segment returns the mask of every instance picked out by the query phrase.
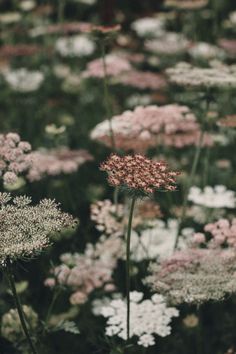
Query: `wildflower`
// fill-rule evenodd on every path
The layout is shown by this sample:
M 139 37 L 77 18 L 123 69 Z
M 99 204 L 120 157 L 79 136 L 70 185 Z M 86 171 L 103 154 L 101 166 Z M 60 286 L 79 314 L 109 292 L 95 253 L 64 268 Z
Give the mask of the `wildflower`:
M 187 315 L 183 320 L 184 325 L 189 328 L 196 328 L 194 327 L 198 326 L 199 322 L 199 318 L 194 314 L 189 314 L 191 315 Z
M 0 218 L 1 222 L 0 227 L 0 261 L 3 265 L 7 259 L 15 260 L 27 257 L 31 257 L 37 254 L 44 249 L 50 244 L 50 235 L 53 233 L 59 232 L 64 228 L 73 225 L 75 222 L 72 217 L 67 214 L 62 212 L 54 200 L 46 199 L 41 200 L 40 203 L 35 206 L 31 205 L 31 199 L 25 196 L 23 196 L 12 198 L 10 194 L 6 193 L 0 193 Z
M 25 93 L 30 92 L 38 90 L 44 80 L 44 74 L 40 71 L 29 71 L 29 70 L 25 68 L 20 68 L 22 69 L 10 70 L 4 73 L 4 78 L 5 80 L 11 88 L 11 89 L 15 91 Z
M 217 58 L 222 59 L 225 57 L 225 51 L 220 48 L 214 45 L 212 45 L 208 43 L 202 42 L 201 42 L 194 44 L 189 50 L 189 55 L 195 59 L 209 60 Z
M 214 67 L 206 68 L 195 67 L 185 62 L 181 62 L 174 67 L 166 70 L 168 76 L 171 82 L 177 85 L 186 87 L 201 88 L 236 88 L 236 82 L 235 67 L 233 66 L 222 65 Z
M 82 57 L 91 55 L 95 50 L 95 46 L 94 42 L 90 40 L 87 36 L 83 35 L 75 35 L 77 36 L 66 37 L 62 37 L 57 39 L 55 46 L 56 51 L 62 56 L 65 57 Z
M 130 317 L 131 326 L 130 337 L 137 336 L 137 344 L 141 346 L 148 347 L 155 344 L 155 335 L 164 337 L 170 334 L 171 332 L 170 322 L 173 317 L 178 317 L 179 313 L 177 309 L 173 307 L 167 307 L 165 300 L 161 295 L 154 295 L 149 299 L 143 299 L 143 293 L 134 291 L 130 293 L 131 305 L 131 319 Z M 105 304 L 97 313 L 107 318 L 106 335 L 111 336 L 117 336 L 126 341 L 126 301 L 118 298 L 106 302 Z
M 169 7 L 173 7 L 178 9 L 189 10 L 195 10 L 200 9 L 204 7 L 208 4 L 208 0 L 166 0 L 165 2 L 165 6 Z
M 167 84 L 165 79 L 161 74 L 157 74 L 152 72 L 144 71 L 131 70 L 126 73 L 121 74 L 116 80 L 117 83 L 128 86 L 143 90 L 147 89 L 152 90 L 157 90 L 165 88 Z
M 34 151 L 31 156 L 32 163 L 28 173 L 27 177 L 31 182 L 41 180 L 45 175 L 54 176 L 58 175 L 62 173 L 68 174 L 73 173 L 78 170 L 81 165 L 87 161 L 92 160 L 92 156 L 85 150 L 70 150 L 66 148 L 62 147 L 61 148 L 49 150 L 43 150 Z
M 132 23 L 131 27 L 136 33 L 139 37 L 159 36 L 164 30 L 164 26 L 165 22 L 164 22 L 163 18 L 156 17 L 146 17 L 138 19 Z
M 133 111 L 125 111 L 120 115 L 112 117 L 111 121 L 113 130 L 116 147 L 123 150 L 144 151 L 153 146 L 160 145 L 173 146 L 177 148 L 181 148 L 185 146 L 196 144 L 198 141 L 201 133 L 199 125 L 195 116 L 189 109 L 188 107 L 174 104 L 161 106 L 152 105 L 144 107 L 140 106 L 136 107 Z M 99 141 L 110 147 L 109 124 L 108 119 L 103 122 L 98 124 L 91 132 L 91 138 Z M 208 145 L 212 144 L 211 138 L 206 134 L 203 144 Z
M 6 25 L 16 23 L 20 21 L 22 17 L 20 13 L 18 12 L 5 12 L 5 13 L 0 15 L 0 23 L 4 25 Z
M 0 51 L 0 57 L 5 57 L 9 58 L 14 57 L 20 57 L 31 56 L 37 54 L 41 51 L 41 47 L 37 46 L 39 45 L 25 44 L 21 44 L 9 45 L 10 44 L 1 46 Z
M 4 184 L 14 184 L 17 180 L 17 176 L 22 173 L 28 170 L 31 164 L 30 153 L 31 147 L 29 143 L 20 140 L 20 136 L 16 133 L 9 133 L 5 135 L 0 134 L 0 177 L 2 176 Z
M 36 2 L 32 0 L 24 0 L 20 2 L 19 5 L 19 6 L 21 10 L 26 12 L 30 11 L 35 8 L 36 4 Z
M 106 74 L 109 76 L 116 76 L 120 74 L 128 71 L 131 70 L 131 66 L 128 60 L 118 55 L 112 54 L 105 56 L 106 68 Z M 90 62 L 89 62 L 85 71 L 82 75 L 85 78 L 91 77 L 98 78 L 103 78 L 104 76 L 104 65 L 102 59 L 96 59 Z
M 190 45 L 190 42 L 181 34 L 173 32 L 164 32 L 163 35 L 158 38 L 147 40 L 144 43 L 145 49 L 156 54 L 161 55 L 178 55 L 186 52 Z
M 220 127 L 232 128 L 236 128 L 236 115 L 227 115 L 227 116 L 219 120 L 217 123 Z
M 203 191 L 199 188 L 194 186 L 190 188 L 189 194 L 188 196 L 188 200 L 193 202 L 195 204 L 203 206 L 209 208 L 234 208 L 236 204 L 235 192 L 230 190 L 227 190 L 225 186 L 218 185 L 220 186 L 218 186 L 213 187 L 209 186 L 205 186 L 203 190 Z
M 153 263 L 150 268 L 151 275 L 147 277 L 145 282 L 149 284 L 153 290 L 167 296 L 170 301 L 175 304 L 179 304 L 184 302 L 200 304 L 211 300 L 216 301 L 220 301 L 224 299 L 226 295 L 232 294 L 236 292 L 235 274 L 236 268 L 235 257 L 235 253 L 228 250 L 189 249 L 182 251 L 176 252 L 168 259 L 159 264 Z
M 13 343 L 15 343 L 19 342 L 22 338 L 24 334 L 23 333 L 20 320 L 16 309 L 12 309 L 3 315 L 1 323 L 1 332 L 2 336 L 8 340 Z M 27 319 L 27 326 L 35 331 L 39 325 L 39 321 L 37 313 L 30 307 L 26 305 L 22 305 L 23 309 L 25 315 Z
M 172 191 L 176 189 L 175 185 L 176 181 L 175 178 L 180 174 L 177 172 L 169 171 L 167 163 L 163 161 L 158 162 L 150 160 L 144 156 L 137 154 L 133 156 L 129 155 L 122 157 L 115 154 L 112 154 L 107 160 L 101 164 L 100 169 L 108 173 L 108 182 L 113 186 L 122 186 L 126 188 L 130 191 L 134 191 L 139 194 L 152 194 L 156 190 L 168 190 Z
M 236 54 L 236 40 L 232 39 L 222 38 L 218 41 L 219 46 L 227 53 L 229 57 L 233 57 L 234 58 Z

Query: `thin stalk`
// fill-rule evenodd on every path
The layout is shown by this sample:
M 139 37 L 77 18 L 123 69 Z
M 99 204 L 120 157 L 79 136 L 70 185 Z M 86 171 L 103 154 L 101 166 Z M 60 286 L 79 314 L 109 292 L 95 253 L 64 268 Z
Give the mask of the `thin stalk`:
M 189 191 L 196 173 L 197 168 L 201 152 L 204 139 L 205 131 L 203 130 L 202 129 L 199 139 L 198 143 L 196 147 L 195 154 L 190 174 L 189 178 L 185 187 L 184 194 L 183 206 L 181 215 L 179 219 L 178 226 L 177 234 L 174 247 L 174 251 L 177 247 L 180 234 L 180 232 L 183 222 L 185 219 L 187 210 L 188 198 Z
M 119 191 L 119 187 L 117 187 L 119 186 L 115 187 L 113 197 L 113 201 L 115 205 L 115 211 L 117 217 L 118 215 L 118 201 Z
M 110 137 L 111 141 L 111 145 L 113 150 L 116 150 L 114 134 L 112 126 L 111 117 L 112 112 L 111 111 L 110 99 L 109 92 L 108 79 L 106 62 L 105 53 L 105 44 L 103 39 L 102 41 L 101 48 L 102 60 L 104 75 L 103 83 L 104 89 L 104 98 L 106 113 L 109 124 Z
M 54 292 L 52 300 L 48 309 L 45 321 L 45 325 L 47 326 L 50 318 L 51 316 L 52 311 L 54 307 L 55 303 L 59 296 L 60 292 L 60 290 L 56 289 Z
M 66 0 L 58 0 L 58 11 L 57 15 L 58 19 L 58 23 L 63 23 L 64 21 L 64 13 L 66 2 Z
M 30 334 L 26 324 L 26 321 L 22 306 L 16 290 L 14 275 L 12 270 L 12 266 L 11 265 L 10 260 L 7 260 L 6 265 L 6 271 L 9 283 L 14 299 L 15 303 L 18 313 L 22 328 L 29 345 L 31 350 L 33 354 L 37 354 L 37 352 L 30 336 Z
M 134 210 L 136 199 L 135 195 L 132 199 L 130 209 L 129 216 L 127 233 L 126 244 L 126 280 L 127 308 L 127 340 L 129 340 L 130 336 L 130 243 L 131 239 L 132 223 Z

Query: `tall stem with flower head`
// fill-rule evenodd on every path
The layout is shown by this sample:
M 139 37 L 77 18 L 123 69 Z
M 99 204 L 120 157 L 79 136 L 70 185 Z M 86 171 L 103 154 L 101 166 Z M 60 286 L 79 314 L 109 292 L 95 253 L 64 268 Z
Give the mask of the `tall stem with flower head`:
M 129 340 L 130 336 L 130 245 L 131 241 L 132 223 L 134 210 L 136 199 L 135 195 L 132 199 L 130 209 L 129 216 L 127 233 L 126 242 L 126 284 L 127 304 L 127 340 Z
M 21 324 L 24 333 L 27 340 L 32 353 L 37 354 L 37 351 L 34 345 L 27 327 L 26 321 L 23 309 L 19 298 L 16 289 L 14 276 L 11 263 L 9 259 L 7 259 L 6 262 L 6 272 L 9 283 L 14 299 L 17 310 Z
M 102 39 L 101 42 L 101 50 L 103 67 L 104 75 L 103 83 L 104 87 L 104 99 L 106 111 L 107 118 L 109 123 L 110 136 L 112 149 L 115 151 L 116 150 L 114 134 L 112 126 L 111 117 L 112 112 L 111 111 L 110 99 L 109 92 L 108 79 L 106 61 L 106 53 L 104 39 Z

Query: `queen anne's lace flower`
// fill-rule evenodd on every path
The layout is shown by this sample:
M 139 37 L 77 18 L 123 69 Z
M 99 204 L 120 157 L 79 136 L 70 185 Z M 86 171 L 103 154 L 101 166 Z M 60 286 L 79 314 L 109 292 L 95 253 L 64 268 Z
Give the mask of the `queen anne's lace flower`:
M 110 55 L 106 55 L 105 59 L 106 71 L 106 75 L 114 77 L 128 71 L 132 69 L 131 65 L 127 59 L 118 54 L 108 54 Z M 105 76 L 105 71 L 104 64 L 102 59 L 96 59 L 88 63 L 86 70 L 82 75 L 82 77 L 87 78 L 89 77 L 102 78 Z
M 214 187 L 208 186 L 204 187 L 203 191 L 199 188 L 194 186 L 190 188 L 189 194 L 187 199 L 195 204 L 203 206 L 209 208 L 234 208 L 236 205 L 236 199 L 235 192 L 230 190 L 227 190 L 225 186 L 221 185 L 219 185 Z
M 137 154 L 132 156 L 128 155 L 123 157 L 112 153 L 107 160 L 101 164 L 100 169 L 108 173 L 108 182 L 113 186 L 121 186 L 142 194 L 150 194 L 157 190 L 168 190 L 172 191 L 176 189 L 175 182 L 176 184 L 176 177 L 180 174 L 177 172 L 169 171 L 167 163 L 163 161 L 158 161 L 160 162 L 150 160 L 144 156 Z
M 95 51 L 95 46 L 94 42 L 90 40 L 87 36 L 83 35 L 75 35 L 77 36 L 65 37 L 58 38 L 55 45 L 56 50 L 61 56 L 66 57 L 82 57 L 90 55 Z
M 21 140 L 19 135 L 15 133 L 9 133 L 5 135 L 0 134 L 0 177 L 2 177 L 5 184 L 14 184 L 17 180 L 17 176 L 30 168 L 31 162 L 30 153 L 31 147 L 29 143 Z
M 181 34 L 173 32 L 164 32 L 162 36 L 159 37 L 161 38 L 150 39 L 152 40 L 146 40 L 144 44 L 146 50 L 161 55 L 177 55 L 186 52 L 190 45 L 190 42 Z
M 55 176 L 63 173 L 68 174 L 76 172 L 80 166 L 84 163 L 93 159 L 91 155 L 85 150 L 70 150 L 64 147 L 50 150 L 43 150 L 34 151 L 31 155 L 31 160 L 32 162 L 27 177 L 31 182 L 40 180 L 47 175 L 51 176 Z
M 54 233 L 59 232 L 66 227 L 73 225 L 75 222 L 71 216 L 61 211 L 58 205 L 53 200 L 45 199 L 41 200 L 40 203 L 35 206 L 31 205 L 31 199 L 25 196 L 16 197 L 12 199 L 11 195 L 7 193 L 0 193 L 0 262 L 4 263 L 6 259 L 16 260 L 22 258 L 34 256 L 45 248 L 50 244 L 50 235 Z
M 147 71 L 130 70 L 130 71 L 119 76 L 116 80 L 117 83 L 143 90 L 149 89 L 150 90 L 159 90 L 165 88 L 167 84 L 165 79 L 163 75 Z
M 207 43 L 203 42 L 199 42 L 194 45 L 189 49 L 189 53 L 192 57 L 196 59 L 209 60 L 217 58 L 224 58 L 225 54 L 224 50 L 214 45 Z
M 151 274 L 145 281 L 157 292 L 167 296 L 171 302 L 178 304 L 185 302 L 190 303 L 201 303 L 212 300 L 217 301 L 223 300 L 225 296 L 236 292 L 236 284 L 235 277 L 236 271 L 235 252 L 227 250 L 189 249 L 183 251 L 177 252 L 171 257 L 160 264 L 153 264 L 150 268 Z
M 199 9 L 206 6 L 208 4 L 208 0 L 166 0 L 165 3 L 166 6 L 170 7 L 174 7 L 178 9 L 188 10 L 192 10 Z
M 194 114 L 190 111 L 188 107 L 174 104 L 161 106 L 152 105 L 144 107 L 140 106 L 135 108 L 134 111 L 126 111 L 120 115 L 114 116 L 111 120 L 114 137 L 116 143 L 116 147 L 128 151 L 132 150 L 137 151 L 144 151 L 153 146 L 160 145 L 173 146 L 177 148 L 181 148 L 185 146 L 198 144 L 200 134 L 201 134 L 199 125 Z M 94 128 L 91 133 L 91 138 L 99 141 L 110 147 L 111 141 L 110 136 L 109 121 L 105 120 Z M 210 137 L 206 135 L 203 143 L 209 145 L 213 144 Z
M 4 78 L 5 80 L 11 88 L 11 89 L 15 91 L 25 93 L 30 92 L 38 90 L 44 80 L 44 74 L 40 71 L 29 71 L 29 70 L 25 68 L 20 68 L 22 69 L 10 70 L 5 72 L 4 74 Z
M 134 291 L 130 293 L 131 318 L 130 316 L 130 337 L 138 337 L 137 344 L 146 347 L 151 346 L 155 344 L 155 339 L 154 334 L 163 337 L 168 336 L 171 332 L 170 324 L 172 317 L 178 317 L 179 313 L 177 309 L 173 307 L 167 307 L 164 298 L 160 295 L 154 295 L 149 299 L 143 300 L 143 293 Z M 107 318 L 106 335 L 109 336 L 117 336 L 126 341 L 127 330 L 126 327 L 127 326 L 126 319 L 126 301 L 122 299 L 115 299 L 110 301 L 110 303 L 101 308 L 99 312 L 103 317 Z
M 207 68 L 195 67 L 188 63 L 182 62 L 173 67 L 166 70 L 167 73 L 171 82 L 180 86 L 183 86 L 197 88 L 205 87 L 210 88 L 236 88 L 236 66 L 233 65 L 229 66 L 223 64 L 220 66 Z
M 145 17 L 143 18 L 138 19 L 132 23 L 131 28 L 136 32 L 139 37 L 150 37 L 148 36 L 154 37 L 159 36 L 162 32 L 163 34 L 165 22 L 163 18 L 153 17 Z

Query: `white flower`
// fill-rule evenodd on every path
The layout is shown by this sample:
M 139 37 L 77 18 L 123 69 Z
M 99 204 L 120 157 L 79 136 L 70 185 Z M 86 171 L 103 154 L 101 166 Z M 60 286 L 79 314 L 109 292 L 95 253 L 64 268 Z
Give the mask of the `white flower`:
M 63 37 L 59 38 L 56 42 L 55 47 L 59 54 L 64 57 L 82 57 L 90 55 L 95 51 L 95 46 L 94 42 L 90 40 L 87 36 L 83 35 L 77 35 L 69 37 Z
M 29 92 L 34 91 L 38 89 L 42 83 L 44 79 L 44 75 L 42 72 L 38 71 L 29 71 L 29 70 L 25 68 L 21 68 L 21 69 L 14 70 L 10 71 L 10 70 L 4 73 L 4 78 L 5 80 L 11 88 L 12 90 L 20 92 Z
M 19 12 L 8 12 L 10 13 L 5 13 L 0 15 L 0 23 L 4 24 L 8 24 L 15 23 L 20 21 L 22 16 L 21 15 Z
M 203 42 L 199 42 L 189 49 L 189 53 L 193 58 L 200 59 L 208 60 L 216 58 L 224 58 L 225 54 L 224 50 L 214 45 L 207 43 Z
M 163 295 L 155 295 L 150 299 L 143 300 L 143 293 L 134 291 L 130 295 L 130 337 L 134 336 L 138 337 L 138 345 L 147 347 L 155 344 L 155 340 L 154 335 L 158 335 L 164 337 L 171 333 L 171 329 L 170 324 L 172 317 L 178 317 L 179 313 L 176 308 L 167 307 Z M 105 305 L 98 313 L 107 318 L 106 335 L 111 336 L 117 335 L 119 337 L 126 340 L 127 330 L 126 316 L 127 306 L 125 300 L 120 299 L 118 300 L 110 300 L 110 303 Z
M 76 2 L 88 5 L 93 5 L 98 1 L 96 0 L 74 0 L 72 1 Z
M 131 258 L 137 262 L 147 259 L 154 259 L 158 258 L 162 260 L 167 258 L 172 255 L 178 230 L 178 221 L 174 219 L 169 219 L 167 224 L 161 220 L 156 220 L 152 228 L 149 228 L 142 231 L 140 236 L 134 232 L 132 233 L 131 242 Z M 182 237 L 180 238 L 179 247 L 182 249 L 186 247 L 186 243 L 185 239 L 188 239 L 194 233 L 194 229 L 184 229 L 182 232 Z
M 126 103 L 127 107 L 132 108 L 136 107 L 137 106 L 145 106 L 151 104 L 151 100 L 152 100 L 151 96 L 147 94 L 133 94 L 127 98 Z
M 158 38 L 150 40 L 146 40 L 144 44 L 145 48 L 149 51 L 162 55 L 173 55 L 180 54 L 186 51 L 189 45 L 189 41 L 181 34 L 173 32 L 166 32 L 159 38 Z
M 164 19 L 148 17 L 147 17 L 136 20 L 132 23 L 131 28 L 136 32 L 138 36 L 142 37 L 151 36 L 158 36 L 163 33 L 164 27 Z
M 31 11 L 36 5 L 35 1 L 31 0 L 24 0 L 20 2 L 19 5 L 20 9 L 23 11 L 28 12 L 26 11 Z
M 199 188 L 195 186 L 191 187 L 190 190 L 188 197 L 188 200 L 191 201 L 195 204 L 207 207 L 208 208 L 235 208 L 236 204 L 235 192 L 231 190 L 227 190 L 225 186 L 221 185 L 219 185 L 214 187 L 208 186 L 204 187 L 203 191 Z

